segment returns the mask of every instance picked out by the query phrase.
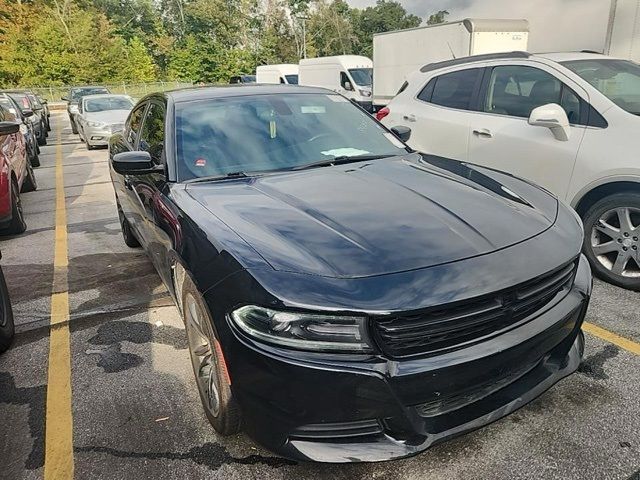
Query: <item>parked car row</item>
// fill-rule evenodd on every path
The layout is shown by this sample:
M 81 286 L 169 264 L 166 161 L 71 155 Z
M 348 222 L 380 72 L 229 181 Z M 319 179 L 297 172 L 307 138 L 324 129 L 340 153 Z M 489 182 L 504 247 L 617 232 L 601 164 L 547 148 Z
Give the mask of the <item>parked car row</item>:
M 541 187 L 494 169 L 418 152 L 403 143 L 414 135 L 405 124 L 388 129 L 343 96 L 325 89 L 285 85 L 192 88 L 146 96 L 133 109 L 121 131 L 110 138 L 109 162 L 124 242 L 131 247 L 143 246 L 183 315 L 195 378 L 206 416 L 219 434 L 228 435 L 243 429 L 260 443 L 284 457 L 327 462 L 379 461 L 407 456 L 501 418 L 535 398 L 578 368 L 585 348 L 581 328 L 591 294 L 592 282 L 588 260 L 581 254 L 583 227 L 574 210 Z
M 112 134 L 122 130 L 124 123 L 134 104 L 133 99 L 126 95 L 111 94 L 105 87 L 77 87 L 70 90 L 69 95 L 65 98 L 68 102 L 67 110 L 73 133 L 79 134 L 80 138 L 86 145 L 88 150 L 103 146 L 108 146 L 109 139 Z

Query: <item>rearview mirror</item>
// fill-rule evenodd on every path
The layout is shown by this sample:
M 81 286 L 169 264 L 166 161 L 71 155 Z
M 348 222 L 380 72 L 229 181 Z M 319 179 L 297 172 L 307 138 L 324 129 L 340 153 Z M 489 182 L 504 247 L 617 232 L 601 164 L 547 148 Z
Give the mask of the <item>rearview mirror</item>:
M 114 170 L 118 173 L 124 175 L 142 175 L 152 173 L 160 172 L 164 171 L 163 167 L 153 163 L 149 152 L 143 151 L 132 151 L 115 154 L 111 161 Z
M 3 121 L 1 122 L 0 123 L 0 135 L 6 135 L 13 134 L 19 132 L 20 126 L 18 123 L 9 121 Z
M 392 128 L 391 127 L 391 132 L 399 139 L 404 142 L 406 142 L 410 139 L 411 135 L 411 130 L 409 127 L 403 126 L 397 126 Z
M 570 134 L 570 128 L 568 118 L 563 108 L 559 105 L 554 103 L 543 105 L 532 110 L 528 120 L 528 123 L 533 126 L 537 126 L 549 128 L 556 139 L 560 141 L 568 141 Z
M 22 111 L 22 115 L 25 117 L 30 117 L 34 115 L 34 111 L 32 109 L 26 108 L 23 110 Z

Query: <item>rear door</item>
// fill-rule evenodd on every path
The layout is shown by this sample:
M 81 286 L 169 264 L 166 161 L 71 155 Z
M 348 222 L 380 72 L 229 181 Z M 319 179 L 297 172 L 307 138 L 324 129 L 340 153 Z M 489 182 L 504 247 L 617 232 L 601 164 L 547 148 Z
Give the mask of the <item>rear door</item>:
M 541 64 L 532 65 L 514 64 L 488 67 L 485 75 L 478 111 L 470 114 L 469 162 L 509 172 L 535 182 L 561 197 L 565 198 L 574 167 L 578 151 L 585 133 L 588 113 L 588 94 L 569 79 L 560 79 L 555 71 Z M 550 103 L 560 104 L 566 111 L 571 126 L 571 132 L 568 141 L 557 140 L 549 129 L 528 125 L 528 118 L 533 108 Z
M 402 116 L 395 121 L 411 128 L 412 134 L 409 143 L 412 148 L 422 152 L 460 160 L 466 160 L 468 151 L 469 125 L 469 110 L 473 107 L 475 98 L 480 87 L 483 68 L 465 68 L 441 74 L 431 78 L 423 87 L 414 98 L 409 98 L 405 105 L 401 105 Z

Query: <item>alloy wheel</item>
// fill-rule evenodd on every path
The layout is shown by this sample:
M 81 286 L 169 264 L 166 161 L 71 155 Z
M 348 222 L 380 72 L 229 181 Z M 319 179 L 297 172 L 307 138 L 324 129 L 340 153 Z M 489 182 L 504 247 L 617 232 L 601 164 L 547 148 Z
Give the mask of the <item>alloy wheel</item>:
M 591 247 L 596 258 L 605 268 L 615 274 L 623 277 L 634 278 L 640 277 L 640 209 L 629 207 L 619 207 L 607 211 L 600 217 L 593 227 L 591 234 Z
M 191 358 L 200 391 L 206 401 L 206 406 L 214 417 L 220 413 L 220 389 L 218 383 L 215 349 L 210 331 L 206 324 L 206 320 L 193 296 L 190 293 L 186 295 L 184 309 L 187 334 Z

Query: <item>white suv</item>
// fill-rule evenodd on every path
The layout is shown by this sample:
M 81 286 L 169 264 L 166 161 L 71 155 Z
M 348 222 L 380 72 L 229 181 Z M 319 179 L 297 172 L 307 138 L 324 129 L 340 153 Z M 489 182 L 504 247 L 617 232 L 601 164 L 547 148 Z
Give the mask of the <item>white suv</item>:
M 387 127 L 408 126 L 412 131 L 409 145 L 419 151 L 503 170 L 528 179 L 546 188 L 573 206 L 583 219 L 585 227 L 584 252 L 598 276 L 623 287 L 640 291 L 640 64 L 592 53 L 566 53 L 530 54 L 523 51 L 462 58 L 428 65 L 411 75 L 398 94 L 377 116 Z

